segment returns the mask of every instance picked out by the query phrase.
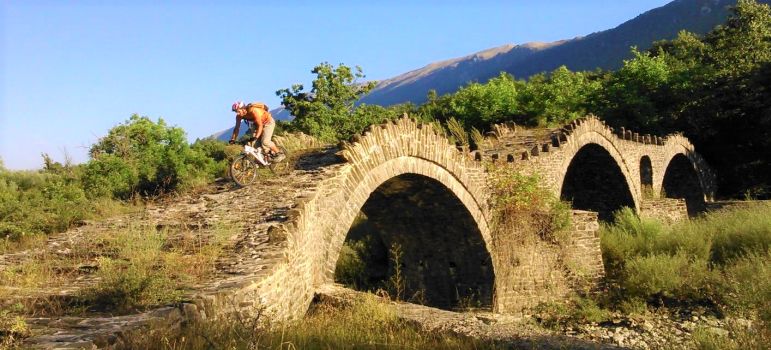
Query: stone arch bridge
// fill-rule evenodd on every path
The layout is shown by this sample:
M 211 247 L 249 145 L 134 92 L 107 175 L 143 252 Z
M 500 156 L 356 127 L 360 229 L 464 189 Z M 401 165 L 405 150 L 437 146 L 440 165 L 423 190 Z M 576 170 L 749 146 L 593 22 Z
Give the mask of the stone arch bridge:
M 369 127 L 363 134 L 319 156 L 338 159 L 305 171 L 314 173 L 315 183 L 289 205 L 284 219 L 261 229 L 282 250 L 257 271 L 244 271 L 230 282 L 203 291 L 195 303 L 197 308 L 209 314 L 235 308 L 242 311 L 263 306 L 277 318 L 297 318 L 306 311 L 315 292 L 324 285 L 334 282 L 336 264 L 352 226 L 365 215 L 371 228 L 379 230 L 385 247 L 397 242 L 403 249 L 404 270 L 409 292 L 421 291 L 431 306 L 451 308 L 461 300 L 473 297 L 481 305 L 499 312 L 516 312 L 539 302 L 561 297 L 603 274 L 599 245 L 597 218 L 607 219 L 612 211 L 627 205 L 643 215 L 666 216 L 672 220 L 700 211 L 714 193 L 714 176 L 688 140 L 679 134 L 662 137 L 638 134 L 625 130 L 614 130 L 595 117 L 589 116 L 558 129 L 536 132 L 500 125 L 480 149 L 472 152 L 451 144 L 445 136 L 433 127 L 407 118 Z M 491 228 L 487 168 L 491 164 L 498 166 L 517 166 L 525 172 L 538 173 L 545 186 L 563 199 L 573 202 L 573 225 L 569 243 L 560 247 L 543 241 L 524 249 L 515 241 L 502 241 Z
M 260 184 L 235 190 L 221 183 L 203 193 L 192 193 L 150 206 L 141 213 L 98 225 L 86 225 L 50 239 L 49 248 L 58 252 L 103 229 L 135 222 L 157 228 L 196 229 L 200 238 L 219 225 L 237 224 L 240 230 L 225 247 L 209 280 L 184 295 L 184 302 L 126 316 L 32 320 L 50 329 L 27 341 L 33 348 L 78 348 L 113 344 L 115 349 L 135 331 L 163 328 L 178 329 L 181 321 L 230 315 L 235 312 L 256 315 L 262 310 L 279 319 L 299 318 L 306 312 L 315 294 L 334 283 L 337 264 L 348 242 L 368 238 L 373 263 L 366 266 L 368 276 L 386 278 L 398 259 L 403 282 L 403 297 L 444 309 L 473 306 L 504 313 L 517 313 L 540 302 L 562 298 L 573 290 L 590 288 L 604 272 L 600 251 L 597 220 L 608 220 L 614 210 L 627 206 L 644 215 L 674 220 L 699 212 L 714 193 L 714 176 L 686 138 L 678 135 L 659 137 L 612 129 L 591 115 L 558 129 L 531 130 L 497 124 L 493 133 L 474 151 L 452 145 L 441 131 L 407 118 L 369 127 L 364 133 L 337 147 L 322 147 L 309 137 L 275 138 L 286 146 L 315 149 L 299 157 L 294 169 L 281 177 L 263 179 Z M 508 226 L 493 229 L 489 169 L 512 167 L 524 173 L 538 174 L 542 185 L 573 205 L 572 224 L 558 241 L 526 232 L 516 219 Z M 0 254 L 0 268 L 23 257 Z M 398 253 L 388 247 L 400 247 Z

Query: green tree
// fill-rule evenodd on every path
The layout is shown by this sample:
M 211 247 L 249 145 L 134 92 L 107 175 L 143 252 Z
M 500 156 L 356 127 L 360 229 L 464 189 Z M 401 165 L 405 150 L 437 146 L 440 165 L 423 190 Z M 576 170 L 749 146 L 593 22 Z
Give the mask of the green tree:
M 760 4 L 753 0 L 739 0 L 737 4 L 733 9 L 733 14 L 727 20 L 725 24 L 717 27 L 706 36 L 704 41 L 710 49 L 707 56 L 708 61 L 706 63 L 715 67 L 717 71 L 717 75 L 721 77 L 732 77 L 736 78 L 754 70 L 764 63 L 771 61 L 771 12 L 768 4 Z
M 113 128 L 90 149 L 91 159 L 85 167 L 83 179 L 84 186 L 90 196 L 112 195 L 124 199 L 134 195 L 155 195 L 200 183 L 211 177 L 205 170 L 213 168 L 208 164 L 214 161 L 202 153 L 191 149 L 181 128 L 168 126 L 161 118 L 157 123 L 147 118 L 134 114 L 128 121 Z
M 655 55 L 651 53 L 638 51 L 633 49 L 633 59 L 625 60 L 622 68 L 610 75 L 604 83 L 604 88 L 597 91 L 593 110 L 600 115 L 628 128 L 655 132 L 660 131 L 662 121 L 666 118 L 668 103 L 661 103 L 672 99 L 671 84 L 673 74 L 668 61 L 668 55 L 662 51 Z
M 518 97 L 523 121 L 527 124 L 533 125 L 550 126 L 566 123 L 587 114 L 587 103 L 588 97 L 594 94 L 601 86 L 592 73 L 570 71 L 564 65 L 547 74 L 539 74 L 531 77 Z
M 717 170 L 720 195 L 738 197 L 749 191 L 754 195 L 764 198 L 771 196 L 771 167 L 768 155 L 771 149 L 767 130 L 771 129 L 771 29 L 771 10 L 768 5 L 748 0 L 740 0 L 725 24 L 717 27 L 702 38 L 683 31 L 675 40 L 658 42 L 646 53 L 636 52 L 633 59 L 626 61 L 623 68 L 609 75 L 602 91 L 595 100 L 593 110 L 618 126 L 632 127 L 642 132 L 664 133 L 681 131 L 693 141 L 697 148 Z
M 522 81 L 517 81 L 510 75 L 502 72 L 498 77 L 492 78 L 486 84 L 472 83 L 462 88 L 450 97 L 449 104 L 449 113 L 460 120 L 467 127 L 475 127 L 481 129 L 488 129 L 491 124 L 499 122 L 520 112 L 517 97 L 524 84 Z
M 305 92 L 302 84 L 296 84 L 289 88 L 279 90 L 275 93 L 282 99 L 282 103 L 296 119 L 292 123 L 295 127 L 304 132 L 326 141 L 335 141 L 345 139 L 360 131 L 371 122 L 371 112 L 375 111 L 369 107 L 364 111 L 357 113 L 356 101 L 374 88 L 376 82 L 357 83 L 357 79 L 365 78 L 361 68 L 357 66 L 353 69 L 342 64 L 335 67 L 325 62 L 316 66 L 311 72 L 316 75 L 310 92 Z

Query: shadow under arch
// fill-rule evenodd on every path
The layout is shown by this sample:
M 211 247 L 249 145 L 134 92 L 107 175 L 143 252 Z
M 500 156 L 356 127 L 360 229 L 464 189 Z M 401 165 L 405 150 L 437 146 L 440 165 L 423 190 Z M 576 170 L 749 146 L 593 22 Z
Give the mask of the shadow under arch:
M 640 162 L 639 166 L 640 172 L 640 178 L 641 188 L 645 188 L 651 191 L 653 184 L 653 171 L 652 164 L 651 160 L 649 156 L 645 155 L 640 158 Z
M 700 182 L 699 177 L 692 163 L 686 155 L 682 154 L 676 154 L 670 161 L 666 168 L 663 179 L 662 188 L 662 196 L 669 198 L 678 198 L 685 199 L 689 216 L 695 216 L 702 212 L 706 209 L 705 200 L 705 195 Z
M 589 143 L 579 149 L 571 161 L 565 174 L 560 195 L 561 200 L 571 201 L 574 209 L 597 211 L 601 220 L 608 221 L 612 220 L 613 212 L 624 207 L 635 208 L 635 202 L 630 189 L 629 184 L 618 164 L 606 149 L 596 143 Z
M 403 298 L 416 300 L 430 306 L 447 309 L 470 305 L 491 308 L 493 303 L 494 279 L 492 259 L 481 233 L 474 219 L 466 207 L 453 192 L 438 181 L 426 176 L 410 173 L 405 173 L 386 180 L 372 191 L 347 235 L 345 244 L 337 261 L 335 272 L 336 282 L 344 283 L 357 289 L 372 290 L 379 288 L 394 289 L 394 277 L 398 264 L 403 284 Z

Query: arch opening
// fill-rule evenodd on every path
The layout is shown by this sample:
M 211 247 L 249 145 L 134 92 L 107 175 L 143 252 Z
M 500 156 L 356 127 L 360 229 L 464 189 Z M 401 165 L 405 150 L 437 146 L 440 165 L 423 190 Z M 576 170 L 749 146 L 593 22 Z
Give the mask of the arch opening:
M 609 152 L 601 146 L 596 144 L 587 144 L 580 149 L 572 159 L 565 175 L 560 196 L 562 200 L 571 201 L 574 209 L 597 211 L 600 220 L 607 221 L 612 220 L 613 212 L 625 206 L 635 208 L 635 203 L 629 186 L 619 166 Z
M 648 198 L 653 197 L 653 172 L 651 159 L 647 155 L 642 157 L 641 156 L 639 167 L 640 173 L 640 177 L 641 191 L 643 196 Z
M 704 193 L 699 180 L 698 175 L 688 157 L 682 154 L 677 154 L 669 163 L 664 174 L 662 188 L 663 196 L 669 198 L 676 198 L 685 199 L 687 209 L 689 216 L 695 216 L 706 209 L 704 198 Z
M 373 291 L 382 288 L 392 294 L 399 293 L 400 298 L 439 308 L 450 309 L 472 306 L 491 309 L 493 303 L 494 275 L 491 257 L 480 231 L 472 215 L 459 199 L 446 187 L 436 180 L 418 174 L 402 174 L 386 181 L 370 194 L 347 235 L 335 268 L 335 281 L 357 289 Z

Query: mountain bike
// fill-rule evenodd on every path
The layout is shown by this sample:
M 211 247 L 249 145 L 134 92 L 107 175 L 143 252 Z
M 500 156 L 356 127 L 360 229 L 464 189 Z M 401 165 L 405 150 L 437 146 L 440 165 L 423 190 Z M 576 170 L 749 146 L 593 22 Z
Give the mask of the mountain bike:
M 267 168 L 274 173 L 282 173 L 288 170 L 288 160 L 289 156 L 286 150 L 283 146 L 277 145 L 278 150 L 285 155 L 285 159 L 278 162 L 274 161 L 275 155 L 261 146 L 254 147 L 255 139 L 249 139 L 244 141 L 237 142 L 243 146 L 243 151 L 237 156 L 232 161 L 229 168 L 230 177 L 240 186 L 244 187 L 249 185 L 256 179 L 261 168 Z

